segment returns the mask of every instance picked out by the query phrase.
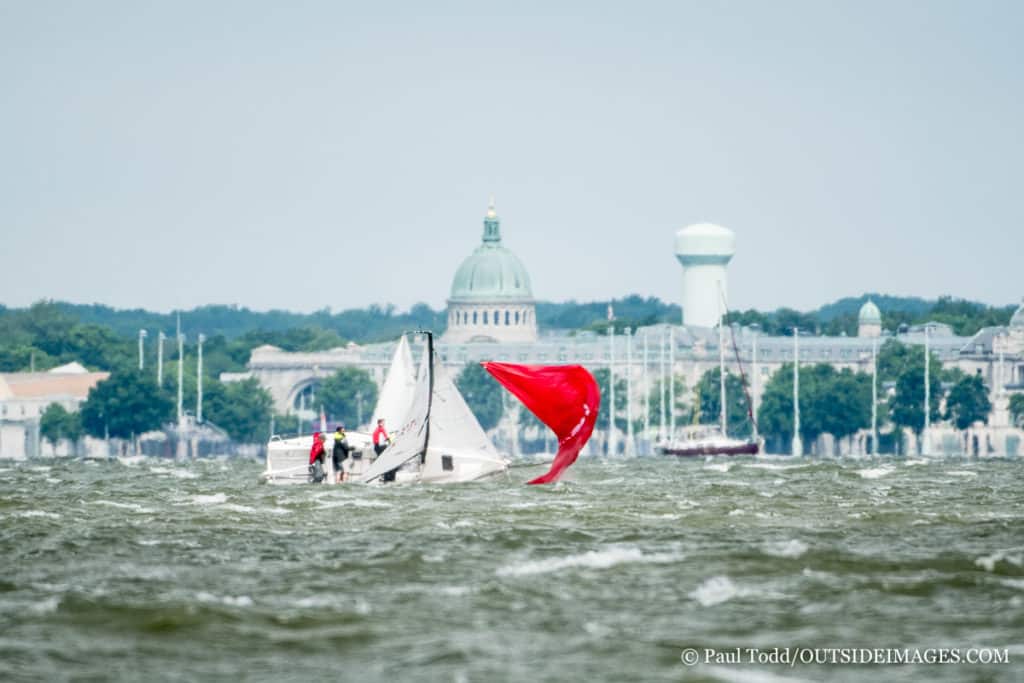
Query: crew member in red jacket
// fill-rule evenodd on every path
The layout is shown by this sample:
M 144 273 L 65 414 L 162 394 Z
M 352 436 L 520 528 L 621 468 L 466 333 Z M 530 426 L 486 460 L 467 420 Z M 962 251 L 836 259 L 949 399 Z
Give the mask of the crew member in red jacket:
M 310 481 L 313 483 L 321 483 L 326 476 L 323 467 L 326 452 L 324 446 L 324 442 L 326 437 L 319 432 L 314 432 L 313 439 L 313 443 L 310 452 L 309 462 L 310 472 Z
M 376 455 L 379 456 L 390 444 L 390 438 L 386 431 L 383 418 L 379 418 L 377 421 L 377 425 L 372 435 L 373 444 Z

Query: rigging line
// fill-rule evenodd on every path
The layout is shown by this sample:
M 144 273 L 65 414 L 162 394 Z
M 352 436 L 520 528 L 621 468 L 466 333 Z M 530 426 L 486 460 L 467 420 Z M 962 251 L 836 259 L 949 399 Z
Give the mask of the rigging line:
M 735 331 L 731 325 L 729 325 L 730 335 L 737 364 L 741 377 L 741 381 L 747 406 L 747 413 L 750 420 L 756 431 L 760 431 L 752 409 L 752 400 L 749 391 L 748 383 L 740 357 L 735 335 Z M 719 289 L 724 310 L 728 312 L 728 309 L 724 294 Z M 724 324 L 724 315 L 721 324 Z

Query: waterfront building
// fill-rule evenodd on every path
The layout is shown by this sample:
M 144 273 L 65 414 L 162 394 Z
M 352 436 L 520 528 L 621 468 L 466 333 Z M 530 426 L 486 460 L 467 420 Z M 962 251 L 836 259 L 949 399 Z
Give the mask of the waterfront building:
M 466 364 L 489 360 L 534 364 L 577 363 L 594 370 L 612 367 L 617 379 L 631 378 L 633 415 L 640 416 L 641 397 L 652 391 L 661 355 L 649 353 L 645 369 L 642 355 L 634 353 L 627 364 L 625 335 L 601 336 L 589 331 L 537 330 L 530 278 L 524 264 L 502 244 L 499 221 L 492 202 L 485 217 L 482 243 L 456 270 L 448 302 L 448 327 L 435 346 L 444 364 L 456 375 Z M 872 369 L 872 345 L 890 338 L 909 345 L 923 345 L 927 327 L 931 352 L 943 365 L 981 376 L 990 389 L 995 407 L 986 438 L 996 453 L 1016 449 L 1021 436 L 1008 422 L 1008 395 L 1024 391 L 1024 303 L 1006 327 L 986 328 L 969 337 L 957 336 L 949 326 L 935 321 L 894 331 L 883 330 L 881 311 L 870 299 L 859 309 L 857 337 L 801 335 L 798 361 L 803 364 L 824 363 L 868 374 Z M 675 255 L 683 266 L 683 324 L 657 324 L 632 330 L 632 340 L 638 349 L 646 339 L 651 349 L 670 348 L 671 373 L 692 389 L 707 371 L 719 366 L 719 334 L 714 330 L 727 290 L 725 269 L 734 252 L 735 240 L 731 230 L 700 223 L 677 232 Z M 365 369 L 378 384 L 383 382 L 396 342 L 354 345 L 318 352 L 287 352 L 269 345 L 253 349 L 246 373 L 224 373 L 225 382 L 253 376 L 270 391 L 278 413 L 295 413 L 308 420 L 319 414 L 315 396 L 319 383 L 338 369 L 352 366 Z M 727 373 L 747 372 L 754 406 L 758 406 L 768 379 L 786 363 L 794 362 L 792 337 L 769 337 L 750 328 L 735 326 L 724 336 Z M 421 353 L 422 340 L 412 339 L 414 355 Z M 657 402 L 647 401 L 652 416 L 661 410 Z M 863 434 L 847 450 L 862 449 Z M 651 432 L 637 437 L 641 444 L 652 439 Z M 613 440 L 625 446 L 624 434 Z
M 57 403 L 69 412 L 75 412 L 94 386 L 109 376 L 108 372 L 90 372 L 79 363 L 73 362 L 42 372 L 0 373 L 0 458 L 21 459 L 42 455 L 44 450 L 40 437 L 40 418 L 50 403 Z M 59 451 L 48 453 L 70 455 L 70 444 L 62 443 Z

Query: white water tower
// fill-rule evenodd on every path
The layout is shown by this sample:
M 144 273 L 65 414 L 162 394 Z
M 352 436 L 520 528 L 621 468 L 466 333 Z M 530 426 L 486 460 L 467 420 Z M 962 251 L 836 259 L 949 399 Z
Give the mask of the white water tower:
M 727 265 L 735 253 L 735 235 L 730 229 L 710 223 L 700 223 L 685 227 L 676 233 L 675 250 L 677 258 L 683 267 L 683 294 L 682 298 L 683 324 L 704 327 L 715 327 L 724 306 L 722 299 L 727 303 Z

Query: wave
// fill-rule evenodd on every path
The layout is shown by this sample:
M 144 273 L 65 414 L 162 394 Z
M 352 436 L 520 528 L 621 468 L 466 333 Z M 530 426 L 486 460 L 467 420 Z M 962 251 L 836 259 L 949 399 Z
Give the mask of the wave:
M 880 467 L 856 470 L 856 472 L 862 479 L 875 479 L 883 477 L 895 472 L 895 467 L 889 465 L 885 465 Z
M 506 577 L 514 577 L 547 573 L 573 568 L 596 569 L 607 569 L 620 564 L 633 563 L 667 563 L 677 561 L 683 557 L 679 554 L 669 553 L 645 554 L 639 549 L 634 547 L 615 547 L 603 550 L 586 552 L 580 554 L 537 560 L 526 561 L 498 569 L 496 575 Z
M 155 509 L 144 507 L 136 503 L 123 503 L 107 500 L 98 500 L 96 501 L 92 501 L 91 504 L 118 508 L 123 509 L 131 510 L 138 513 L 156 513 Z
M 227 495 L 221 492 L 219 492 L 214 494 L 206 495 L 201 494 L 192 496 L 191 502 L 200 505 L 216 505 L 225 503 L 227 500 Z
M 778 541 L 766 543 L 763 547 L 765 553 L 772 556 L 782 558 L 797 558 L 805 554 L 808 549 L 808 545 L 797 539 L 791 539 L 787 541 Z

